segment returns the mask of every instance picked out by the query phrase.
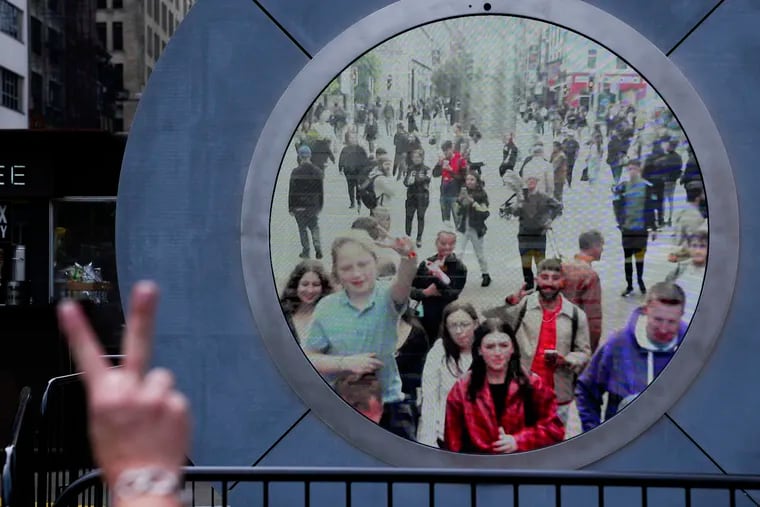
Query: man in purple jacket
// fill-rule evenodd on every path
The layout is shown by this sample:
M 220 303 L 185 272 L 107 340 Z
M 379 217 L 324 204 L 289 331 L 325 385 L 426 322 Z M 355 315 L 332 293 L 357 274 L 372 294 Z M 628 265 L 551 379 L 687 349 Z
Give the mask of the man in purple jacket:
M 633 312 L 626 327 L 612 334 L 609 338 L 596 352 L 587 368 L 578 379 L 575 390 L 577 406 L 584 431 L 588 431 L 614 415 L 643 391 L 665 367 L 676 352 L 682 341 L 688 325 L 682 321 L 685 302 L 685 292 L 677 285 L 666 281 L 652 286 L 647 295 L 645 306 Z M 602 420 L 602 397 L 605 392 L 609 395 L 605 413 Z

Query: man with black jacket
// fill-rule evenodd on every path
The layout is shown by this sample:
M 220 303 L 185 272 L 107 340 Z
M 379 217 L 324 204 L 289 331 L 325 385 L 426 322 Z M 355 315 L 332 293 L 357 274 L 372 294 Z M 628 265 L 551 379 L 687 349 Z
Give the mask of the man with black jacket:
M 443 230 L 437 234 L 436 243 L 437 253 L 420 263 L 412 285 L 411 298 L 420 302 L 423 312 L 421 319 L 422 324 L 428 336 L 431 345 L 440 336 L 440 328 L 444 307 L 458 298 L 466 283 L 467 275 L 467 268 L 456 256 L 454 252 L 456 247 L 456 232 Z
M 666 225 L 670 226 L 672 223 L 672 219 L 674 204 L 674 197 L 676 182 L 681 178 L 682 172 L 683 161 L 680 155 L 676 152 L 677 144 L 676 140 L 671 139 L 664 142 L 663 146 L 665 153 L 658 161 L 659 171 L 663 178 L 664 184 L 664 191 L 663 195 L 664 199 L 668 204 L 668 208 Z M 663 217 L 665 216 L 663 202 Z
M 322 259 L 322 254 L 318 221 L 318 216 L 322 209 L 324 200 L 323 181 L 323 172 L 317 167 L 311 163 L 311 149 L 303 144 L 298 150 L 299 166 L 292 171 L 290 179 L 288 198 L 288 206 L 290 214 L 294 216 L 297 223 L 302 249 L 300 257 L 305 259 L 310 257 L 310 248 L 307 228 L 310 232 L 317 259 Z
M 572 183 L 574 166 L 576 162 L 578 153 L 580 149 L 580 146 L 578 142 L 575 138 L 573 132 L 568 132 L 567 136 L 562 145 L 562 152 L 567 156 L 567 167 L 566 176 L 568 187 L 571 187 Z

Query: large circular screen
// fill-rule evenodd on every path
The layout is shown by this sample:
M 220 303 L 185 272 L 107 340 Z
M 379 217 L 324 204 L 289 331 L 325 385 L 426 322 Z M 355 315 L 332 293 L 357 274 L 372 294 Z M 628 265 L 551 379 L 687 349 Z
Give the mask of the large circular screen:
M 440 19 L 393 36 L 335 71 L 303 111 L 286 145 L 258 145 L 259 160 L 274 160 L 274 153 L 282 153 L 276 177 L 273 186 L 267 236 L 274 284 L 282 317 L 266 313 L 279 332 L 266 338 L 272 350 L 290 350 L 280 367 L 302 392 L 329 389 L 351 409 L 338 409 L 323 397 L 315 407 L 328 423 L 366 447 L 386 441 L 395 449 L 435 449 L 442 455 L 517 455 L 558 445 L 613 421 L 645 392 L 688 344 L 687 332 L 703 290 L 710 243 L 706 182 L 681 120 L 650 82 L 623 58 L 578 33 L 538 19 L 493 14 Z M 255 314 L 272 307 L 255 288 L 248 287 Z M 247 188 L 257 169 L 255 155 Z M 686 387 L 674 384 L 674 397 Z M 263 225 L 258 215 L 248 221 Z

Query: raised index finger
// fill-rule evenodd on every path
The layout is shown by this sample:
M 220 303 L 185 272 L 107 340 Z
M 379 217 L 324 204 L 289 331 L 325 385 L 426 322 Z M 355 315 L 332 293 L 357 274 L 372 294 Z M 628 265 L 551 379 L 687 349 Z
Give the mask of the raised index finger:
M 59 326 L 65 335 L 76 364 L 85 377 L 85 384 L 90 386 L 102 376 L 109 367 L 103 358 L 104 352 L 98 341 L 96 336 L 79 305 L 71 300 L 60 303 L 57 310 Z
M 132 290 L 129 315 L 128 315 L 122 349 L 125 356 L 123 364 L 125 369 L 142 376 L 146 368 L 150 354 L 158 294 L 158 289 L 155 283 L 148 281 L 141 281 L 136 284 Z

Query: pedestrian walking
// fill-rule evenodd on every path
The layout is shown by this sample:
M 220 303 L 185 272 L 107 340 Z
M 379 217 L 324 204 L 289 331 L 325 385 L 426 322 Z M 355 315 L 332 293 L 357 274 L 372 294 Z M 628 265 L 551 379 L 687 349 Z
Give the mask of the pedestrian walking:
M 655 229 L 654 212 L 651 184 L 641 178 L 641 164 L 636 160 L 632 160 L 627 164 L 628 174 L 628 180 L 617 185 L 614 189 L 615 199 L 613 203 L 618 224 L 621 231 L 625 274 L 627 285 L 621 296 L 628 297 L 633 291 L 633 262 L 635 261 L 638 285 L 642 294 L 646 294 L 646 287 L 644 281 L 644 262 L 648 241 L 649 231 Z
M 485 254 L 485 248 L 484 244 L 487 227 L 485 223 L 490 214 L 488 197 L 479 174 L 477 171 L 469 171 L 465 178 L 465 185 L 461 189 L 456 201 L 456 211 L 457 229 L 459 233 L 460 252 L 459 256 L 463 259 L 468 243 L 472 242 L 482 275 L 482 288 L 491 285 L 491 279 Z
M 422 239 L 425 223 L 425 214 L 428 207 L 430 198 L 429 193 L 429 187 L 431 179 L 431 170 L 423 162 L 423 151 L 418 149 L 411 152 L 411 164 L 407 169 L 404 179 L 404 184 L 407 189 L 405 208 L 405 227 L 406 235 L 412 237 L 412 227 L 415 214 L 417 218 L 417 225 L 416 244 L 418 248 L 422 246 Z
M 349 208 L 361 207 L 361 202 L 359 194 L 359 176 L 370 163 L 366 152 L 364 148 L 358 144 L 356 135 L 351 129 L 345 133 L 345 146 L 341 152 L 338 164 L 339 170 L 346 178 L 349 201 Z
M 322 259 L 322 254 L 318 216 L 322 209 L 324 204 L 323 171 L 311 163 L 311 149 L 306 145 L 302 145 L 298 151 L 298 157 L 299 165 L 291 172 L 288 196 L 288 208 L 291 215 L 295 218 L 298 228 L 302 249 L 300 257 L 305 259 L 310 257 L 309 232 L 318 259 Z

